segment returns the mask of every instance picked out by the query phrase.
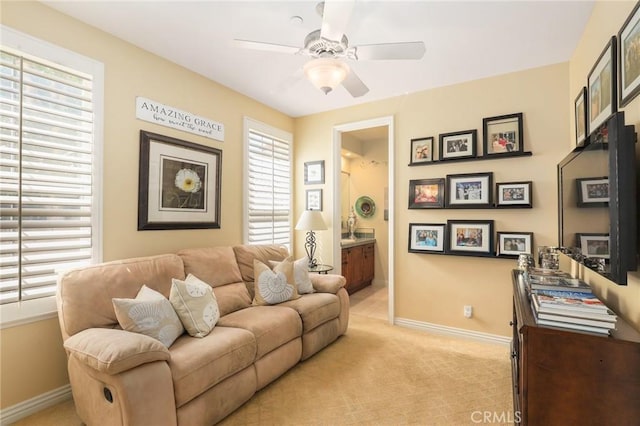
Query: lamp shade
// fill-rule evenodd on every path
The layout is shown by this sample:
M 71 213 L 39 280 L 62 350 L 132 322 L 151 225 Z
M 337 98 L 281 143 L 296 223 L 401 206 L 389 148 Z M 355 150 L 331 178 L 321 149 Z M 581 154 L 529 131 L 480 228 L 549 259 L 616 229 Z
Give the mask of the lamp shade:
M 298 222 L 295 228 L 297 230 L 326 230 L 328 229 L 325 223 L 322 215 L 320 211 L 316 210 L 306 210 L 300 217 Z
M 304 66 L 304 73 L 313 85 L 322 91 L 326 94 L 343 82 L 350 71 L 348 65 L 341 61 L 333 58 L 318 58 L 307 62 Z

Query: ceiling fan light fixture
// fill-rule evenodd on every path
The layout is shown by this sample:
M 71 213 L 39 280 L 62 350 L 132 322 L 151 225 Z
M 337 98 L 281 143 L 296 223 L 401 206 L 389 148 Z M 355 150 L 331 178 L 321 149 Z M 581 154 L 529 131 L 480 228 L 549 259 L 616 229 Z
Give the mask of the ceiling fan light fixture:
M 341 61 L 333 58 L 318 58 L 307 62 L 304 66 L 304 72 L 306 76 L 313 85 L 322 91 L 327 94 L 337 86 L 343 82 L 350 71 L 348 65 Z

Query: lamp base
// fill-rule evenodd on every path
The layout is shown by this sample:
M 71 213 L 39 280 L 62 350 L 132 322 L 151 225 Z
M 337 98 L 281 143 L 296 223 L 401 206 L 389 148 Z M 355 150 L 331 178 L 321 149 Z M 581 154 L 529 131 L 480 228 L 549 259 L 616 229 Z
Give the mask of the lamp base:
M 307 232 L 306 240 L 305 245 L 305 249 L 307 256 L 309 260 L 308 265 L 309 268 L 313 268 L 317 265 L 317 261 L 315 258 L 316 243 L 315 234 L 312 230 Z

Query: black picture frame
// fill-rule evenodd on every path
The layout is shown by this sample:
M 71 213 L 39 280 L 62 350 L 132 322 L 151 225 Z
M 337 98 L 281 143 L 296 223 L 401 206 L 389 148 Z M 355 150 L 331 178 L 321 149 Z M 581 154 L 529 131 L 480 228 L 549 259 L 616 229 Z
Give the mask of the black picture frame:
M 504 182 L 496 183 L 496 199 L 495 203 L 497 208 L 532 208 L 532 181 L 522 181 L 520 182 Z
M 473 129 L 448 133 L 439 134 L 439 157 L 441 162 L 442 161 L 465 158 L 475 158 L 477 154 L 476 142 L 477 138 L 477 130 Z
M 446 176 L 446 195 L 445 206 L 448 208 L 488 208 L 492 207 L 493 191 L 493 172 L 485 172 L 481 173 L 452 174 Z
M 443 208 L 445 203 L 445 182 L 444 178 L 433 178 L 429 179 L 410 180 L 409 185 L 409 209 Z
M 222 150 L 154 133 L 141 130 L 140 135 L 138 217 L 138 230 L 206 229 L 211 228 L 220 228 L 220 203 L 222 166 Z
M 411 166 L 434 162 L 433 150 L 434 146 L 434 137 L 425 137 L 423 138 L 417 138 L 411 139 L 411 157 L 409 165 Z
M 323 189 L 310 189 L 306 190 L 305 205 L 305 210 L 314 210 L 323 211 Z
M 578 95 L 575 99 L 574 104 L 575 133 L 576 146 L 582 146 L 586 143 L 588 132 L 587 109 L 587 88 L 583 86 Z
M 304 163 L 304 185 L 321 184 L 325 184 L 325 173 L 324 160 L 320 160 L 318 161 L 312 161 Z
M 493 237 L 494 220 L 447 220 L 447 243 L 446 252 L 450 254 L 468 255 L 475 256 L 493 256 L 495 255 Z
M 619 105 L 621 108 L 629 104 L 640 92 L 640 60 L 638 60 L 638 53 L 630 54 L 632 48 L 640 44 L 640 2 L 638 2 L 629 15 L 622 26 L 617 36 L 619 46 L 618 61 L 618 81 Z
M 445 252 L 446 238 L 446 225 L 438 223 L 409 223 L 408 253 L 423 253 L 444 254 Z
M 607 176 L 601 177 L 592 177 L 578 178 L 576 179 L 577 193 L 577 207 L 608 207 L 609 203 L 609 180 Z
M 494 157 L 504 155 L 509 155 L 520 154 L 524 151 L 523 118 L 523 113 L 518 113 L 509 114 L 492 117 L 483 118 L 483 155 L 487 157 Z
M 516 258 L 521 254 L 533 254 L 533 232 L 497 232 L 497 236 L 496 240 L 497 246 L 496 252 L 498 257 L 512 258 Z
M 580 248 L 582 256 L 589 258 L 597 258 L 610 259 L 610 238 L 609 234 L 603 233 L 576 233 L 576 247 Z
M 617 81 L 616 36 L 612 36 L 599 56 L 588 75 L 588 83 L 587 87 L 588 93 L 587 114 L 588 112 L 588 127 L 590 134 L 596 131 L 613 113 L 617 112 Z

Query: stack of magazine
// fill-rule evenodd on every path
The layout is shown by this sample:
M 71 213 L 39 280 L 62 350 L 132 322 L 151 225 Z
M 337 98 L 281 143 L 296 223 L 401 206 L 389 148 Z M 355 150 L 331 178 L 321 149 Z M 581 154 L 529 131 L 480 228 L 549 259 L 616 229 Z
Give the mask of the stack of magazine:
M 539 325 L 558 327 L 607 335 L 616 327 L 617 316 L 605 306 L 591 291 L 590 286 L 583 281 L 575 278 L 564 272 L 531 268 L 526 275 L 526 282 L 531 298 L 532 309 L 536 320 Z

